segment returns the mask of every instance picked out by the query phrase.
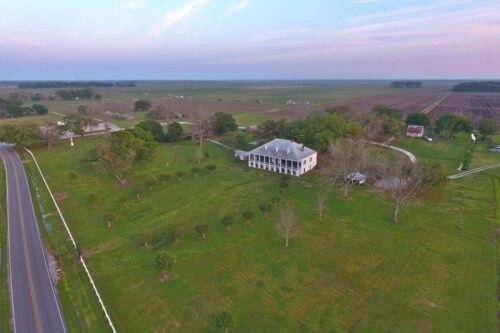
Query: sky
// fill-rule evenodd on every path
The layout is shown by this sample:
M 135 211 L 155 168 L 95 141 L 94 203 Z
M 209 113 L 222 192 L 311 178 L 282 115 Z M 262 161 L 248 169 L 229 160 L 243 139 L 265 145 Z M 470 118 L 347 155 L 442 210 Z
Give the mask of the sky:
M 79 0 L 0 0 L 0 80 L 214 80 L 307 79 L 500 79 L 500 0 L 443 0 L 437 1 L 387 0 Z

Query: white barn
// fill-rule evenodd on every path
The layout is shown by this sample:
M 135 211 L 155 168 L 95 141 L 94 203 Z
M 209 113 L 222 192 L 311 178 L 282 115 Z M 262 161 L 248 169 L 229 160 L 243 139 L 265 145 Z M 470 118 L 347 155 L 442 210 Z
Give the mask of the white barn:
M 248 166 L 251 167 L 295 176 L 299 176 L 313 169 L 317 164 L 317 152 L 303 145 L 290 140 L 280 139 L 275 139 L 261 146 L 256 148 L 248 153 Z

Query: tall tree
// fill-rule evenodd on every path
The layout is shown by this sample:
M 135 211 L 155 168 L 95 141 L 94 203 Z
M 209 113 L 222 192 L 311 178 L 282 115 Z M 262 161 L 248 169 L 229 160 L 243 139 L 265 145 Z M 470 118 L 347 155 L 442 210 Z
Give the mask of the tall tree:
M 399 134 L 399 127 L 401 119 L 401 114 L 398 109 L 382 105 L 378 105 L 373 108 L 374 112 L 383 119 L 383 132 L 386 134 Z
M 152 106 L 151 101 L 143 99 L 141 99 L 134 102 L 134 110 L 136 111 L 145 112 L 143 111 L 148 111 L 151 107 Z
M 44 115 L 48 113 L 48 111 L 47 107 L 41 104 L 34 104 L 33 103 L 32 108 L 36 113 L 40 115 Z
M 479 125 L 478 129 L 484 139 L 486 137 L 489 135 L 492 135 L 496 133 L 498 129 L 498 127 L 496 123 L 493 119 L 489 118 L 485 118 L 483 119 L 482 119 Z
M 93 108 L 86 105 L 82 105 L 78 106 L 78 113 L 84 118 L 86 122 L 86 126 L 89 128 L 90 132 L 93 132 L 95 125 L 95 118 L 96 110 Z
M 40 138 L 45 142 L 46 142 L 49 150 L 52 149 L 52 145 L 55 140 L 59 137 L 59 131 L 57 125 L 49 122 L 39 127 Z
M 151 133 L 154 139 L 158 142 L 160 142 L 164 140 L 164 134 L 162 125 L 157 121 L 151 119 L 149 120 L 145 120 L 140 122 L 135 126 L 141 128 L 146 131 Z
M 156 147 L 148 144 L 146 141 L 141 139 L 134 135 L 132 131 L 128 130 L 113 132 L 102 140 L 95 150 L 95 164 L 98 169 L 112 174 L 121 185 L 126 185 L 129 178 L 138 164 L 148 158 Z M 148 132 L 149 138 L 152 138 Z
M 353 184 L 352 180 L 348 176 L 354 173 L 363 171 L 368 161 L 368 150 L 365 142 L 358 140 L 338 140 L 329 146 L 328 151 L 328 172 L 333 185 L 338 180 L 342 181 L 342 192 L 344 198 L 348 198 L 348 192 Z
M 324 211 L 326 208 L 326 198 L 327 198 L 325 193 L 318 193 L 316 203 L 316 210 L 318 211 L 319 217 L 319 221 L 322 221 L 323 219 L 323 215 Z
M 38 144 L 40 140 L 39 135 L 39 129 L 37 125 L 32 123 L 25 123 L 21 124 L 12 125 L 8 124 L 0 126 L 0 140 L 7 143 L 16 144 L 20 146 L 25 146 L 30 147 L 34 146 Z
M 198 140 L 199 144 L 199 149 L 202 150 L 204 138 L 209 134 L 212 128 L 212 123 L 209 114 L 208 110 L 203 109 L 199 109 L 195 111 L 192 117 L 192 137 L 194 140 Z
M 280 210 L 278 219 L 275 228 L 278 233 L 281 237 L 285 239 L 285 247 L 289 247 L 289 239 L 295 236 L 298 232 L 298 225 L 297 218 L 293 209 L 290 205 L 286 205 L 285 207 Z
M 70 114 L 63 118 L 64 125 L 60 127 L 64 131 L 68 131 L 73 133 L 77 135 L 81 135 L 83 137 L 85 133 L 85 129 L 87 124 L 87 122 L 85 118 L 78 114 Z
M 235 131 L 238 127 L 234 118 L 232 115 L 222 112 L 218 112 L 213 115 L 212 120 L 212 127 L 215 132 L 220 135 L 225 133 L 228 132 Z
M 172 142 L 178 141 L 182 139 L 184 132 L 184 131 L 181 125 L 177 122 L 173 122 L 168 125 L 167 129 L 167 133 L 166 135 L 167 141 Z
M 258 133 L 261 138 L 266 139 L 272 139 L 276 138 L 283 137 L 285 133 L 287 130 L 287 125 L 285 119 L 282 119 L 278 121 L 271 120 L 267 120 L 258 126 Z
M 448 114 L 439 118 L 436 122 L 436 128 L 439 133 L 444 137 L 448 137 L 453 134 L 459 132 L 471 132 L 473 127 L 471 121 L 463 117 L 453 114 Z
M 426 127 L 430 127 L 431 123 L 430 119 L 427 114 L 423 113 L 411 113 L 406 117 L 405 121 L 406 125 L 418 125 Z
M 417 165 L 409 163 L 405 160 L 399 159 L 392 165 L 392 168 L 388 168 L 388 173 L 386 182 L 386 189 L 394 202 L 394 208 L 392 222 L 396 225 L 399 221 L 399 214 L 401 207 L 416 196 L 420 192 L 426 188 L 439 185 L 445 181 L 444 173 L 439 165 L 434 165 L 430 166 L 421 164 Z

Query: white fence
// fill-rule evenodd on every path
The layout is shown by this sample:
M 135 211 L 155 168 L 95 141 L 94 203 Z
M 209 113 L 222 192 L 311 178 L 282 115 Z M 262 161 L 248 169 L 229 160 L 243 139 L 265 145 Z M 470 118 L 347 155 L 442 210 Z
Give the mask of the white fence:
M 82 265 L 85 271 L 100 304 L 102 310 L 113 333 L 116 333 L 116 330 L 108 313 L 103 301 L 91 275 L 77 245 L 71 232 L 61 211 L 46 180 L 38 163 L 34 155 L 28 148 L 24 147 L 25 151 L 31 156 L 50 195 L 55 206 L 66 230 L 75 249 L 78 253 L 79 258 Z

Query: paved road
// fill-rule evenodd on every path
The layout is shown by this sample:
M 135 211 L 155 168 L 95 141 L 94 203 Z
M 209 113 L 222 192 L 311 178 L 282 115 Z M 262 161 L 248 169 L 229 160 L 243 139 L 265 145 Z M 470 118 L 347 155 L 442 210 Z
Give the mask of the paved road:
M 51 281 L 30 193 L 24 169 L 21 160 L 11 146 L 0 144 L 0 155 L 4 162 L 6 172 L 7 188 L 6 196 L 7 202 L 8 237 L 8 262 L 11 311 L 14 333 L 55 333 L 66 332 L 65 326 L 58 302 L 54 287 Z

